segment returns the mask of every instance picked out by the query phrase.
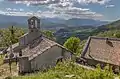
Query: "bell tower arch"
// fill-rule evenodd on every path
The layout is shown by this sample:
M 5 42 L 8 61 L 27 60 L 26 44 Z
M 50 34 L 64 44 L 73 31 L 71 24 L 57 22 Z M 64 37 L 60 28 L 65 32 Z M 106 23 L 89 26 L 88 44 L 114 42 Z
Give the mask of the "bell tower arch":
M 28 19 L 28 24 L 29 32 L 35 32 L 40 31 L 40 19 L 38 19 L 38 18 L 34 16 Z

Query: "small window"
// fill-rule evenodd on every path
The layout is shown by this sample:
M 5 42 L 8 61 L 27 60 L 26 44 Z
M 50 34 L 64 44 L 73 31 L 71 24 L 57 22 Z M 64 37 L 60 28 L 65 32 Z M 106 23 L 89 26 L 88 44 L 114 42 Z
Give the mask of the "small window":
M 33 32 L 33 30 L 30 31 Z
M 22 51 L 20 51 L 19 54 L 19 56 L 22 56 Z

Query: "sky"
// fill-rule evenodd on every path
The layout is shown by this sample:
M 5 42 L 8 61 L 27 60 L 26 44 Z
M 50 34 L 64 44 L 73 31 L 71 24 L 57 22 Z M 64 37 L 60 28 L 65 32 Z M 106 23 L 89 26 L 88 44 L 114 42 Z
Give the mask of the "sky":
M 69 19 L 75 18 L 86 19 L 90 19 L 101 20 L 114 21 L 120 19 L 120 0 L 25 0 L 0 0 L 0 14 L 14 16 L 29 16 L 34 15 L 43 18 L 52 18 Z

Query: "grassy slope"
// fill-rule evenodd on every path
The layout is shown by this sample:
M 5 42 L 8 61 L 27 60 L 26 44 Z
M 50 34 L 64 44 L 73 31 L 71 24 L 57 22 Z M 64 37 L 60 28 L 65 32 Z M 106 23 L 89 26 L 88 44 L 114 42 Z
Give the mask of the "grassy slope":
M 85 69 L 77 65 L 70 61 L 67 62 L 63 62 L 58 64 L 56 67 L 49 70 L 47 71 L 49 72 L 41 72 L 40 74 L 40 72 L 36 74 L 34 74 L 23 76 L 13 77 L 13 79 L 114 79 L 115 75 L 111 72 L 107 70 L 107 68 L 104 70 L 102 72 L 100 68 L 98 68 L 94 71 Z

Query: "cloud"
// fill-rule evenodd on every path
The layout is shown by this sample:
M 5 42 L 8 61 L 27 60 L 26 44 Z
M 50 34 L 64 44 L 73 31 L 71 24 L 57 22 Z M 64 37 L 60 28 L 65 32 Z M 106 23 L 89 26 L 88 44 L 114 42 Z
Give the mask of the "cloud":
M 37 5 L 35 6 L 39 5 L 43 5 L 54 4 L 63 3 L 63 5 L 68 2 L 69 3 L 75 4 L 73 3 L 86 4 L 92 3 L 96 4 L 94 3 L 103 4 L 107 3 L 112 0 L 36 0 L 32 1 L 32 0 L 29 1 L 25 0 L 27 1 L 22 0 L 24 1 L 17 0 L 19 1 L 15 0 L 7 0 L 10 1 L 17 3 L 15 4 L 22 3 L 28 5 L 26 6 L 33 5 Z
M 35 6 L 40 5 L 44 5 L 51 4 L 55 4 L 60 2 L 60 0 L 42 0 L 38 1 L 40 0 L 34 1 L 18 1 L 20 0 L 16 1 L 13 0 L 12 2 L 15 2 L 16 4 L 20 4 L 20 3 L 28 5 L 26 6 L 34 5 Z
M 19 11 L 24 11 L 24 9 L 20 8 Z
M 115 5 L 107 5 L 104 7 L 109 8 L 115 7 Z
M 13 9 L 10 8 L 6 8 L 7 11 L 11 11 Z
M 33 14 L 33 12 L 26 12 L 14 11 L 4 11 L 0 10 L 0 14 L 13 16 L 28 16 Z
M 112 0 L 85 0 L 85 2 L 88 3 L 95 3 L 104 4 Z M 83 1 L 84 1 L 84 0 L 83 0 Z
M 33 15 L 43 18 L 57 18 L 55 17 L 63 19 L 79 18 L 84 18 L 85 20 L 85 18 L 89 19 L 93 18 L 91 19 L 100 19 L 104 16 L 103 15 L 92 11 L 90 9 L 84 8 L 71 7 L 67 8 L 69 7 L 65 8 L 62 8 L 58 7 L 60 8 L 54 7 L 50 8 L 53 10 L 49 10 L 45 11 L 39 10 L 35 12 L 33 11 L 29 11 L 25 12 L 24 10 L 20 11 L 22 10 L 17 10 L 16 12 L 16 9 L 7 8 L 6 11 L 0 11 L 0 14 L 8 15 L 15 16 L 29 16 Z
M 62 15 L 63 17 L 72 18 L 87 18 L 98 19 L 103 18 L 103 15 L 92 11 L 88 8 L 81 8 L 75 7 L 71 5 L 67 6 L 61 6 L 61 4 L 52 4 L 47 7 L 52 11 L 50 12 L 54 12 L 52 13 L 59 16 Z
M 21 8 L 20 9 L 12 8 L 6 8 L 6 11 L 10 11 L 13 12 L 11 11 L 15 12 L 20 11 L 20 12 L 25 10 Z
M 27 10 L 12 8 L 8 8 L 6 9 L 7 11 L 2 12 L 3 14 L 15 16 L 29 16 L 34 14 L 35 15 L 39 17 L 47 17 L 51 18 L 56 17 L 64 19 L 78 18 L 97 19 L 101 19 L 105 16 L 101 15 L 103 14 L 97 13 L 93 11 L 88 8 L 85 8 L 75 7 L 75 3 L 83 4 L 96 3 L 101 4 L 101 5 L 106 3 L 110 1 L 111 0 L 39 0 L 41 1 L 36 0 L 38 1 L 15 1 L 16 4 L 23 3 L 21 4 L 26 4 L 28 7 L 26 7 L 27 9 L 28 10 L 29 7 L 29 10 L 31 9 L 31 5 L 36 6 L 40 5 L 41 6 L 45 6 L 41 8 L 36 11 L 35 10 L 34 11 L 32 6 L 32 9 L 33 11 L 26 11 Z

